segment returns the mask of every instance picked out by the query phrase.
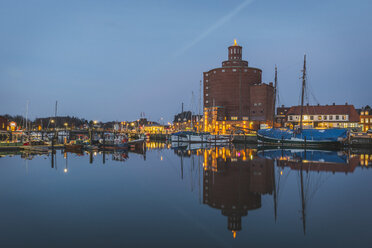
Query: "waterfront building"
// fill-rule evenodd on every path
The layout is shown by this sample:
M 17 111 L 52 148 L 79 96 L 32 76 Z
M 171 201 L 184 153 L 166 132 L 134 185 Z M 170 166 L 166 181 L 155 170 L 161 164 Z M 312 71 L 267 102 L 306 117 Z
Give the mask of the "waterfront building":
M 200 123 L 202 122 L 203 118 L 203 116 L 201 115 L 192 115 L 192 112 L 190 111 L 182 111 L 182 112 L 174 116 L 173 125 L 175 126 L 173 126 L 175 130 L 190 130 L 201 131 Z
M 334 102 L 333 105 L 305 105 L 303 108 L 303 118 L 302 122 L 304 127 L 313 128 L 354 128 L 358 127 L 359 121 L 359 116 L 353 105 L 346 104 L 344 105 L 337 105 L 336 106 Z M 287 113 L 287 119 L 286 126 L 293 128 L 299 125 L 301 112 L 301 106 L 292 106 Z
M 367 131 L 371 129 L 372 129 L 372 111 L 371 107 L 367 105 L 367 106 L 359 110 L 360 116 L 360 125 L 362 129 L 362 131 L 366 132 Z
M 276 126 L 283 127 L 284 127 L 287 120 L 287 114 L 290 108 L 291 107 L 285 107 L 283 104 L 282 106 L 277 108 L 276 111 L 275 120 Z
M 254 67 L 249 67 L 248 61 L 242 60 L 242 46 L 239 46 L 234 40 L 234 45 L 228 47 L 228 60 L 222 62 L 222 67 L 212 69 L 203 73 L 203 91 L 204 123 L 204 131 L 219 133 L 226 133 L 234 131 L 234 129 L 258 129 L 261 124 L 271 124 L 274 113 L 274 88 L 272 83 L 266 84 L 262 82 L 262 70 Z

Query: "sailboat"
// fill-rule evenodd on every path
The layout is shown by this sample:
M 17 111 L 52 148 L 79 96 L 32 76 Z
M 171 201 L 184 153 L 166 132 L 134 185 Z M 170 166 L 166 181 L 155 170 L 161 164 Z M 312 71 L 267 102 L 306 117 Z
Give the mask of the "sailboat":
M 317 147 L 322 146 L 338 146 L 347 139 L 348 133 L 347 129 L 338 128 L 322 129 L 303 129 L 303 117 L 304 97 L 304 93 L 306 85 L 306 55 L 304 55 L 304 60 L 302 82 L 301 107 L 300 124 L 298 129 L 293 130 L 286 128 L 278 128 L 264 129 L 258 130 L 257 135 L 258 141 L 261 143 L 288 145 L 313 146 Z

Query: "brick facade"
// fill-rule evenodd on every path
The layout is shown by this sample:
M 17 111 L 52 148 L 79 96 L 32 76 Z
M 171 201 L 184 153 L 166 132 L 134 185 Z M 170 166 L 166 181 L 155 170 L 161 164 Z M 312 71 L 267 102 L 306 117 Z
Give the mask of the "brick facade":
M 247 61 L 242 60 L 242 46 L 234 45 L 228 48 L 228 60 L 223 62 L 221 68 L 216 68 L 204 73 L 203 78 L 203 95 L 204 99 L 203 103 L 204 109 L 209 109 L 213 107 L 218 107 L 223 110 L 224 115 L 223 119 L 227 121 L 233 120 L 242 121 L 240 120 L 251 121 L 270 121 L 273 117 L 273 108 L 274 90 L 272 84 L 266 84 L 262 83 L 262 70 L 257 68 L 249 67 Z

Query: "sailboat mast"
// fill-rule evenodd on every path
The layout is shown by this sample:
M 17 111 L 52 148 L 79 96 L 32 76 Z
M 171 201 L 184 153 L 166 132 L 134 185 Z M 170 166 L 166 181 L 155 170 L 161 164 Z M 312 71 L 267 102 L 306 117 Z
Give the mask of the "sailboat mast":
M 302 85 L 301 102 L 300 119 L 300 130 L 302 130 L 303 123 L 302 118 L 303 120 L 303 113 L 304 97 L 304 93 L 306 85 L 306 55 L 305 53 L 304 58 L 303 72 L 302 79 Z
M 276 103 L 277 93 L 277 67 L 275 64 L 275 71 L 274 86 L 274 92 L 273 107 L 273 113 L 272 128 L 274 128 L 275 118 Z

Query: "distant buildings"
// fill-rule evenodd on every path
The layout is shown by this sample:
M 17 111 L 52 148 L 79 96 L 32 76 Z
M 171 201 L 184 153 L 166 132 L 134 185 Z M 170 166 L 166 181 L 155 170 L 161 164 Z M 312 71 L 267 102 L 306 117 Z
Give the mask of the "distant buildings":
M 233 46 L 228 47 L 228 60 L 223 62 L 221 68 L 217 68 L 204 72 L 203 79 L 204 131 L 220 133 L 230 132 L 237 128 L 250 129 L 258 129 L 260 124 L 272 122 L 274 112 L 274 89 L 272 83 L 268 84 L 262 83 L 262 69 L 247 66 L 249 61 L 242 60 L 242 47 L 237 45 L 236 40 Z
M 354 128 L 358 127 L 360 117 L 354 106 L 346 103 L 345 105 L 305 105 L 303 108 L 303 119 L 302 119 L 304 127 L 323 128 Z M 287 117 L 286 126 L 292 128 L 299 125 L 300 121 L 301 110 L 301 106 L 291 106 L 287 113 Z
M 7 130 L 8 124 L 8 119 L 2 116 L 0 116 L 0 130 L 5 131 Z
M 203 116 L 201 115 L 192 115 L 192 112 L 190 111 L 182 111 L 182 112 L 174 116 L 173 124 L 175 130 L 199 130 L 201 129 L 200 124 L 203 118 Z
M 371 107 L 367 105 L 368 106 L 366 106 L 359 110 L 360 116 L 360 123 L 362 130 L 363 131 L 365 132 L 371 129 L 372 129 L 372 111 Z

